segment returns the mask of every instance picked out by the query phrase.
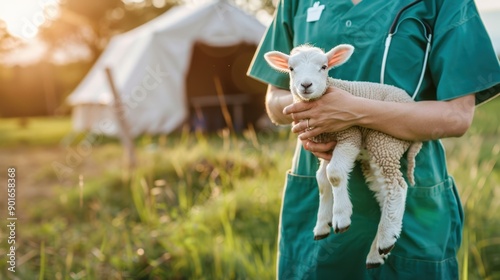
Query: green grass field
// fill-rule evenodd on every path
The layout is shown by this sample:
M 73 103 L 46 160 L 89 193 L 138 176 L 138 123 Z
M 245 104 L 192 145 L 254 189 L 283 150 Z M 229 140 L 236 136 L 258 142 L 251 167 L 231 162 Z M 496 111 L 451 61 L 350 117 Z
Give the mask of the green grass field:
M 139 167 L 128 179 L 122 170 L 122 149 L 117 141 L 89 135 L 71 133 L 71 124 L 68 118 L 33 118 L 25 122 L 15 119 L 0 119 L 0 180 L 7 181 L 5 169 L 15 166 L 17 175 L 16 273 L 9 272 L 5 256 L 9 253 L 6 242 L 8 233 L 5 226 L 0 227 L 0 279 L 274 279 L 277 229 L 285 172 L 289 168 L 295 144 L 294 136 L 287 129 L 271 133 L 256 133 L 250 130 L 237 137 L 226 133 L 209 136 L 186 133 L 160 137 L 144 136 L 136 141 Z M 450 172 L 457 180 L 466 214 L 463 245 L 459 255 L 461 266 L 461 279 L 500 279 L 500 140 L 499 114 L 500 98 L 479 107 L 472 128 L 461 139 L 445 139 Z M 6 222 L 6 198 L 0 201 L 0 218 Z M 7 197 L 3 188 L 0 197 Z

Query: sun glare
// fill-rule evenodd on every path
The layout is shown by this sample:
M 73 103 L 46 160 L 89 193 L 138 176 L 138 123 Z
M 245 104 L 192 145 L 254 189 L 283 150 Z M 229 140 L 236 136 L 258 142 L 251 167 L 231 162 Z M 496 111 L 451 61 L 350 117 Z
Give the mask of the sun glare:
M 15 1 L 4 1 L 0 2 L 0 20 L 3 20 L 6 24 L 8 32 L 14 36 L 25 39 L 30 39 L 35 37 L 38 33 L 39 26 L 43 24 L 48 18 L 53 17 L 57 14 L 57 10 L 58 0 L 17 0 Z

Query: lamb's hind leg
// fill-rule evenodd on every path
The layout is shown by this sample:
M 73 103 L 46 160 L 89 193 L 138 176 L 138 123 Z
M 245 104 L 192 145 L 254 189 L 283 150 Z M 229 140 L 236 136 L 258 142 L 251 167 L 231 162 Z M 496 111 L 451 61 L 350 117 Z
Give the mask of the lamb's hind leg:
M 316 226 L 313 231 L 314 233 L 314 240 L 319 240 L 327 237 L 330 233 L 330 229 L 332 217 L 333 197 L 332 190 L 326 174 L 326 167 L 329 161 L 320 160 L 320 166 L 316 174 L 316 178 L 318 183 L 320 200 L 319 199 L 319 203 Z
M 335 233 L 342 233 L 349 229 L 351 222 L 352 208 L 352 204 L 349 197 L 348 188 L 348 179 L 361 148 L 362 136 L 359 128 L 354 127 L 337 134 L 337 144 L 333 152 L 332 158 L 327 167 L 327 173 L 328 179 L 332 186 L 333 192 L 333 207 L 332 226 L 334 229 Z
M 406 200 L 407 185 L 400 170 L 400 159 L 408 147 L 409 143 L 378 132 L 374 132 L 375 137 L 367 138 L 367 147 L 371 156 L 370 166 L 376 175 L 376 180 L 383 182 L 380 186 L 379 192 L 375 194 L 381 207 L 381 219 L 378 227 L 376 239 L 376 249 L 380 255 L 387 255 L 393 248 L 395 243 L 401 232 Z M 372 250 L 375 250 L 374 245 L 368 256 L 375 254 Z
M 383 207 L 383 199 L 382 195 L 381 190 L 385 182 L 381 174 L 381 170 L 374 160 L 370 160 L 370 154 L 366 150 L 361 153 L 360 160 L 361 158 L 362 165 L 361 165 L 364 176 L 369 187 L 374 193 L 381 210 Z M 366 262 L 366 268 L 369 269 L 376 268 L 384 264 L 387 255 L 380 255 L 378 251 L 377 244 L 378 235 L 376 235 L 372 242 L 371 246 Z M 372 134 L 369 131 L 368 135 Z
M 402 176 L 398 178 L 391 178 L 387 186 L 388 187 L 387 194 L 384 198 L 384 204 L 382 210 L 377 236 L 378 253 L 382 255 L 387 255 L 393 248 L 397 239 L 399 238 L 402 228 L 402 222 L 404 214 L 407 189 L 407 185 Z

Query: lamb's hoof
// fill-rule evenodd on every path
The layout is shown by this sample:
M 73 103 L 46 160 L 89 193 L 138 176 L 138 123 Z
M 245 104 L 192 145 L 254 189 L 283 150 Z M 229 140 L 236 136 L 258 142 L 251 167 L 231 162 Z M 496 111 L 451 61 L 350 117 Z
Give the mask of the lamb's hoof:
M 380 263 L 367 263 L 366 266 L 367 269 L 371 269 L 380 267 L 382 264 Z
M 387 248 L 383 249 L 379 248 L 378 251 L 380 255 L 385 255 L 389 254 L 392 249 L 394 248 L 395 244 L 392 245 Z
M 338 233 L 343 233 L 347 231 L 350 227 L 350 225 L 346 226 L 348 227 L 341 228 L 335 227 L 334 233 L 335 231 L 336 235 Z
M 317 235 L 315 235 L 314 238 L 314 240 L 320 240 L 325 238 L 329 236 L 329 233 L 325 233 L 327 234 Z

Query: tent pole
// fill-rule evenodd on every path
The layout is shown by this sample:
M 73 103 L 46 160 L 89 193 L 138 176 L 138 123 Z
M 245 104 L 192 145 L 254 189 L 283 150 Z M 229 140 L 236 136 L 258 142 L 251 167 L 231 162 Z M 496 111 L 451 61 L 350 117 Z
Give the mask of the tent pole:
M 106 67 L 105 69 L 107 77 L 114 99 L 114 108 L 115 116 L 118 121 L 120 132 L 120 138 L 125 150 L 124 156 L 127 169 L 129 173 L 135 168 L 136 164 L 136 159 L 133 140 L 131 136 L 130 129 L 129 125 L 125 117 L 123 104 L 119 95 L 113 79 L 112 73 L 110 68 Z
M 225 100 L 224 95 L 222 84 L 219 77 L 216 74 L 214 77 L 214 81 L 218 98 L 223 116 L 230 131 L 234 132 L 235 128 Z

